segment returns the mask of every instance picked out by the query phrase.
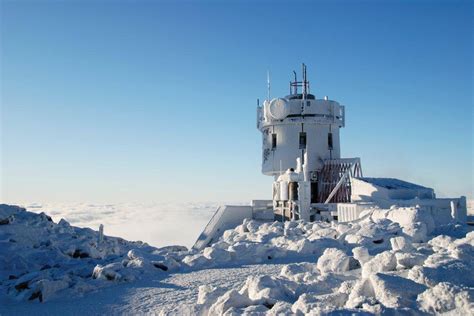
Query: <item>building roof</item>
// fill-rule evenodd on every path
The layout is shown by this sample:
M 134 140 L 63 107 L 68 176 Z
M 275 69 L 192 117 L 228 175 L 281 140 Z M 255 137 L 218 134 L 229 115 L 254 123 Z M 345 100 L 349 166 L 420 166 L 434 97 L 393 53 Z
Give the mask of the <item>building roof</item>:
M 359 177 L 361 178 L 356 178 L 358 179 L 371 184 L 385 188 L 391 190 L 396 189 L 429 190 L 433 190 L 433 189 L 412 183 L 397 179 L 393 178 L 375 178 Z

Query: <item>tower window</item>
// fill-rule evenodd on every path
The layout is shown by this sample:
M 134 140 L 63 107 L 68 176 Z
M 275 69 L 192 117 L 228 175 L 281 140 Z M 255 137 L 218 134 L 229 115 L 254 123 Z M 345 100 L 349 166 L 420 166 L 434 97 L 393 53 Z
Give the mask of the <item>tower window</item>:
M 333 135 L 330 131 L 330 133 L 328 133 L 328 148 L 329 150 L 333 150 Z
M 306 133 L 304 132 L 300 132 L 299 137 L 299 148 L 302 149 L 306 149 L 306 142 L 307 144 Z
M 274 150 L 276 148 L 277 144 L 277 134 L 273 133 L 272 134 L 272 150 Z

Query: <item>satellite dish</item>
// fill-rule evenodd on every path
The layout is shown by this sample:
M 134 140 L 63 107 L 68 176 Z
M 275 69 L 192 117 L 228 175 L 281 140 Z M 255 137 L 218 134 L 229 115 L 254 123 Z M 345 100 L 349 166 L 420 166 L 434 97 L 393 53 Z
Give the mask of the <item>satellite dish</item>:
M 268 110 L 269 110 L 269 114 L 275 119 L 280 120 L 286 118 L 290 113 L 290 108 L 286 99 L 280 98 L 274 98 L 270 103 Z

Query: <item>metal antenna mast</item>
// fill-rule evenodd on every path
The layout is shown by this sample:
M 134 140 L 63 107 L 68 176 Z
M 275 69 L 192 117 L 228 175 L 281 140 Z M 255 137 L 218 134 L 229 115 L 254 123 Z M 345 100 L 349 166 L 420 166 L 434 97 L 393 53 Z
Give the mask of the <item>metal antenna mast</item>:
M 296 84 L 297 80 L 297 75 L 296 71 L 293 70 L 294 76 L 294 81 Z M 298 89 L 297 85 L 294 86 L 294 90 L 293 94 L 297 95 L 296 94 L 298 93 Z
M 267 69 L 267 90 L 268 88 L 267 94 L 268 92 L 267 97 L 267 98 L 270 102 L 270 92 L 271 88 L 270 79 L 270 73 Z
M 302 66 L 303 78 L 303 97 L 302 95 L 303 100 L 305 99 L 308 91 L 307 90 L 307 79 L 306 70 L 306 66 L 303 62 Z

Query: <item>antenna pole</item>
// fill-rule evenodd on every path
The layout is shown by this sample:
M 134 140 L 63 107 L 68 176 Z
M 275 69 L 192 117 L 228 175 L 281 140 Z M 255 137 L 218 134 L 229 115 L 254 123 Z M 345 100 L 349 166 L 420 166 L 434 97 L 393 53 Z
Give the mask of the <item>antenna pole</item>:
M 297 86 L 297 75 L 296 71 L 293 70 L 294 76 L 294 92 L 295 96 L 297 93 L 297 89 L 298 91 Z
M 302 66 L 303 76 L 303 99 L 305 99 L 308 91 L 307 90 L 307 79 L 306 66 L 303 62 Z
M 267 88 L 268 92 L 267 90 L 268 101 L 270 101 L 270 93 L 271 89 L 270 78 L 270 73 L 267 69 Z
M 305 90 L 308 95 L 309 91 L 309 81 L 307 79 L 307 68 L 305 64 Z

